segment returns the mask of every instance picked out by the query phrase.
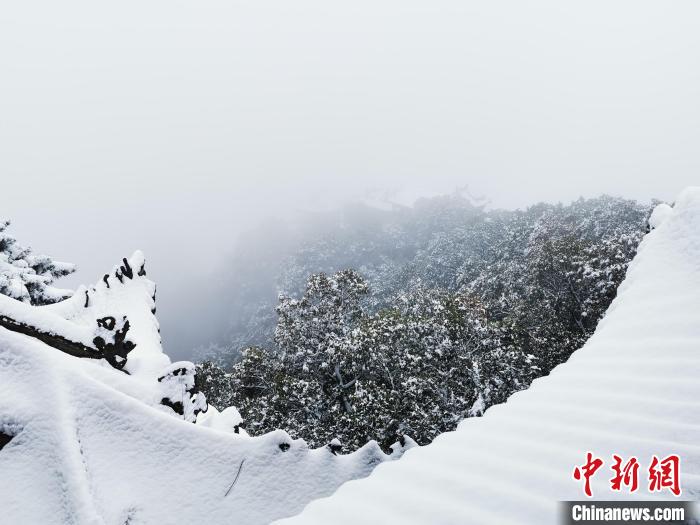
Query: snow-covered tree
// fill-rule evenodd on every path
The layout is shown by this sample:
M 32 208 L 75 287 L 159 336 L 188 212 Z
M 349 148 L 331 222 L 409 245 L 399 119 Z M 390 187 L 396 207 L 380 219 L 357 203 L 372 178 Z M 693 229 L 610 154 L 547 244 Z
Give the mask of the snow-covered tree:
M 325 442 L 329 440 L 327 428 L 340 428 L 344 423 L 339 419 L 341 415 L 353 413 L 353 408 L 348 396 L 355 382 L 352 350 L 348 345 L 349 336 L 362 315 L 361 301 L 368 293 L 368 284 L 358 273 L 352 270 L 344 270 L 331 275 L 322 273 L 313 275 L 309 280 L 304 295 L 299 299 L 281 297 L 277 310 L 279 318 L 275 334 L 275 338 L 283 372 L 277 394 L 278 411 L 292 415 L 299 410 L 306 414 L 304 422 L 308 432 L 314 433 Z
M 272 316 L 256 315 L 245 331 L 255 335 L 256 346 L 243 351 L 241 359 L 226 372 L 219 368 L 208 376 L 218 378 L 205 393 L 234 401 L 255 434 L 281 427 L 319 447 L 338 437 L 350 450 L 374 438 L 386 446 L 405 434 L 424 444 L 466 417 L 476 416 L 558 365 L 586 341 L 611 302 L 644 233 L 650 206 L 618 198 L 581 199 L 568 205 L 539 204 L 522 211 L 485 210 L 456 195 L 423 201 L 414 207 L 373 214 L 355 224 L 347 220 L 303 244 L 286 262 L 279 281 L 287 292 L 280 297 L 275 330 L 268 326 Z M 262 345 L 263 333 L 275 334 Z M 344 264 L 357 270 L 340 270 Z M 258 301 L 255 312 L 264 307 Z
M 10 221 L 0 221 L 0 293 L 23 302 L 39 305 L 51 304 L 66 299 L 72 295 L 73 291 L 60 289 L 52 286 L 56 279 L 70 274 L 75 271 L 75 265 L 56 261 L 45 255 L 35 254 L 31 248 L 20 245 L 14 237 L 6 231 Z
M 237 406 L 236 397 L 238 389 L 233 387 L 231 374 L 227 372 L 215 363 L 207 361 L 196 364 L 196 378 L 202 384 L 205 391 L 208 402 L 218 408 L 223 409 L 229 406 Z

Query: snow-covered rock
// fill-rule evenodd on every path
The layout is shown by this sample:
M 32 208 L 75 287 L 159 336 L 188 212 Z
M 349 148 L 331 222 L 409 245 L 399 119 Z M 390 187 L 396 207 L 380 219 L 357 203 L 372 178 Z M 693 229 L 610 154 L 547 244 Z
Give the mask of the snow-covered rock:
M 584 464 L 588 450 L 606 463 L 592 479 L 593 498 L 598 500 L 675 498 L 669 491 L 648 493 L 648 467 L 651 456 L 680 455 L 681 500 L 700 499 L 700 230 L 700 187 L 683 191 L 672 208 L 662 205 L 654 212 L 652 230 L 643 241 L 613 304 L 589 341 L 547 377 L 536 380 L 528 390 L 513 395 L 507 403 L 489 408 L 483 417 L 466 419 L 455 432 L 444 433 L 428 446 L 408 451 L 400 461 L 381 465 L 367 478 L 346 483 L 332 497 L 312 502 L 301 515 L 282 521 L 286 524 L 460 524 L 559 523 L 558 502 L 585 499 L 582 482 L 573 478 L 574 467 Z M 612 455 L 639 458 L 640 489 L 635 493 L 612 491 Z
M 656 206 L 653 211 L 649 219 L 649 225 L 650 229 L 655 229 L 665 222 L 673 213 L 672 207 L 665 203 L 661 203 Z
M 197 417 L 196 423 L 203 426 L 230 433 L 244 437 L 248 437 L 248 434 L 244 428 L 244 421 L 238 410 L 234 407 L 228 407 L 220 412 L 213 406 L 209 404 L 208 411 L 199 413 Z

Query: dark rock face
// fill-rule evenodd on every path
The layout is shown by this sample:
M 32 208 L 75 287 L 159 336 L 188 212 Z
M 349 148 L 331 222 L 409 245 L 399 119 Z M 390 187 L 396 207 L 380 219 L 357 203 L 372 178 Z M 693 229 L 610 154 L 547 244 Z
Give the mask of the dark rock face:
M 12 440 L 14 436 L 10 435 L 0 432 L 0 450 L 1 450 Z

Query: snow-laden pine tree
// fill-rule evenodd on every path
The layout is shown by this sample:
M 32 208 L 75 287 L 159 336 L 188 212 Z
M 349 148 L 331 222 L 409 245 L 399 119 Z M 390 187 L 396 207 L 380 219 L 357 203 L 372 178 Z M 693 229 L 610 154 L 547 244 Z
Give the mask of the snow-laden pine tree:
M 50 256 L 35 254 L 30 247 L 21 246 L 12 235 L 7 232 L 9 221 L 0 221 L 0 294 L 34 305 L 42 305 L 55 303 L 63 300 L 71 296 L 73 292 L 69 290 L 60 289 L 53 286 L 54 280 L 72 273 L 76 270 L 73 264 L 55 261 Z
M 349 343 L 350 334 L 363 314 L 360 301 L 368 294 L 368 284 L 358 273 L 352 270 L 346 270 L 329 275 L 323 273 L 312 275 L 308 281 L 305 292 L 300 299 L 281 297 L 277 310 L 279 318 L 275 334 L 276 343 L 280 358 L 280 366 L 284 372 L 280 378 L 276 401 L 277 409 L 282 414 L 288 414 L 297 421 L 304 433 L 310 434 L 315 442 L 328 441 L 342 432 L 354 410 L 349 398 L 353 390 L 356 379 L 356 361 Z

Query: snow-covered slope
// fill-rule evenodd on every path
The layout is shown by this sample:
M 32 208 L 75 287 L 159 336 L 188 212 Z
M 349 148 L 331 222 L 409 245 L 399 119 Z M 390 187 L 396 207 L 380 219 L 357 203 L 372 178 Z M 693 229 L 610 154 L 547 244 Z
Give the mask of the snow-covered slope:
M 335 455 L 328 447 L 310 451 L 302 440 L 293 440 L 281 430 L 254 439 L 230 432 L 237 422 L 235 409 L 209 415 L 199 424 L 188 423 L 161 403 L 165 387 L 157 378 L 168 372 L 184 381 L 167 383 L 168 389 L 184 388 L 191 378 L 174 373 L 192 366 L 186 363 L 171 364 L 161 348 L 157 322 L 152 314 L 154 285 L 144 277 L 143 256 L 137 252 L 92 287 L 80 289 L 69 301 L 37 309 L 5 297 L 0 300 L 0 314 L 85 345 L 92 344 L 98 318 L 128 316 L 131 326 L 127 334 L 136 344 L 123 371 L 115 370 L 103 360 L 74 358 L 29 336 L 0 327 L 0 523 L 53 525 L 58 524 L 261 524 L 299 512 L 311 499 L 330 495 L 342 482 L 367 475 L 378 463 L 389 459 L 374 442 L 347 456 Z
M 400 461 L 381 465 L 367 478 L 347 483 L 331 497 L 311 503 L 302 514 L 283 522 L 287 524 L 371 524 L 558 523 L 557 501 L 585 499 L 581 481 L 573 480 L 573 467 L 584 464 L 588 450 L 606 462 L 591 482 L 594 498 L 603 500 L 673 498 L 669 491 L 649 493 L 647 468 L 652 454 L 662 458 L 675 453 L 681 457 L 681 500 L 698 500 L 700 491 L 700 187 L 683 191 L 673 209 L 662 204 L 650 222 L 655 229 L 644 239 L 613 304 L 590 341 L 547 377 L 536 380 L 530 388 L 511 397 L 506 404 L 489 408 L 484 417 L 466 419 L 456 431 L 440 435 L 431 445 L 408 451 Z M 632 494 L 610 490 L 611 454 L 639 459 L 640 490 Z

